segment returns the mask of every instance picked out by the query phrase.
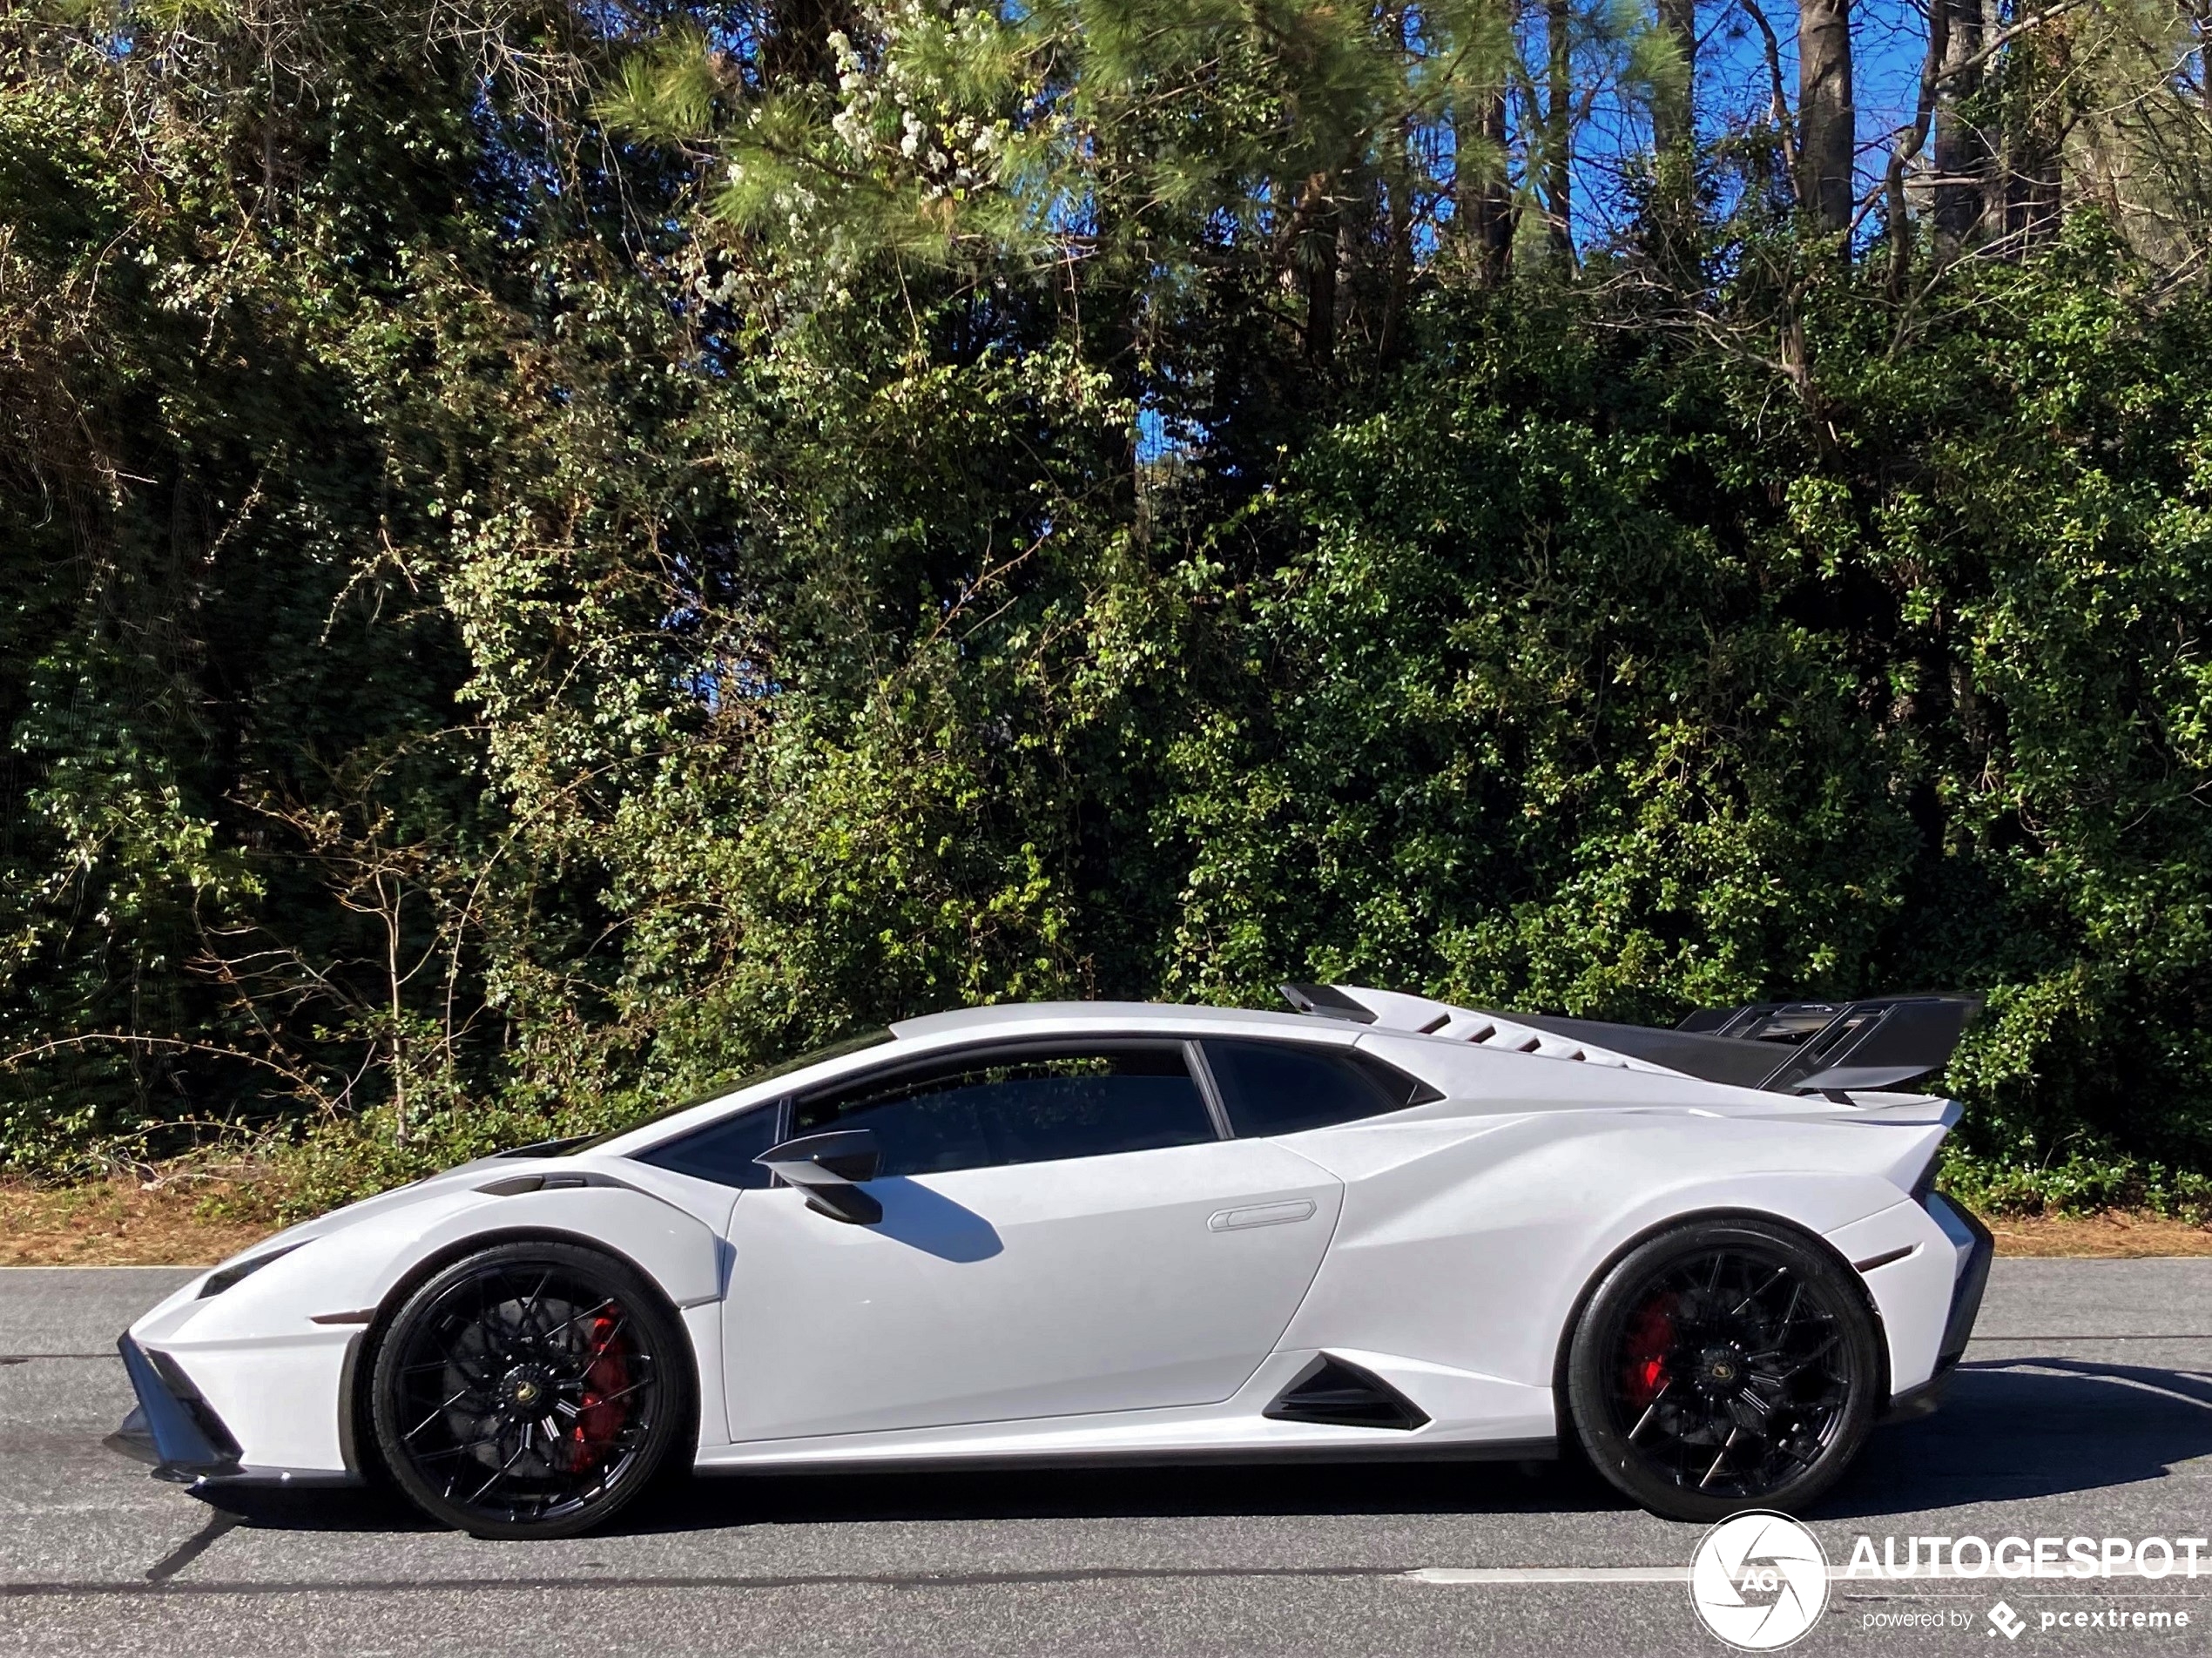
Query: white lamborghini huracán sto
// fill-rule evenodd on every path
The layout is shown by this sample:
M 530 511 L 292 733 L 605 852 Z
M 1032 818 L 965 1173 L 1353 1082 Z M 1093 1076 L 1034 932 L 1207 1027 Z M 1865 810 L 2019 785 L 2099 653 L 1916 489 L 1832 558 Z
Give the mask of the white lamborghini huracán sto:
M 389 1479 L 436 1520 L 488 1538 L 564 1535 L 605 1520 L 671 1469 L 716 1473 L 1264 1459 L 1541 1458 L 1576 1444 L 1614 1486 L 1656 1513 L 1692 1520 L 1810 1503 L 1837 1479 L 1878 1420 L 1928 1408 L 1970 1336 L 1992 1250 L 1987 1232 L 1932 1187 L 1955 1102 L 1893 1090 L 1943 1066 L 1975 1003 L 1925 995 L 1698 1013 L 1676 1031 L 1474 1011 L 1359 987 L 1287 986 L 1294 1013 L 1111 1003 L 999 1006 L 913 1020 L 613 1135 L 517 1148 L 299 1225 L 192 1282 L 139 1320 L 120 1343 L 139 1404 L 111 1442 L 179 1481 L 293 1483 Z

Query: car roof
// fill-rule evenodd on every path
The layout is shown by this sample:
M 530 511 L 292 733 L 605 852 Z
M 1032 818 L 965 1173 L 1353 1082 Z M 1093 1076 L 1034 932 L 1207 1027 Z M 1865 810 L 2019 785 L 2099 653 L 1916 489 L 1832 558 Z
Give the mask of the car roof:
M 982 1037 L 1027 1030 L 1042 1034 L 1074 1034 L 1156 1028 L 1205 1029 L 1264 1035 L 1331 1035 L 1345 1040 L 1357 1035 L 1358 1028 L 1291 1011 L 1270 1011 L 1197 1005 L 1128 1001 L 1060 1001 L 999 1004 L 946 1011 L 895 1022 L 887 1028 L 900 1041 L 939 1040 L 969 1035 Z

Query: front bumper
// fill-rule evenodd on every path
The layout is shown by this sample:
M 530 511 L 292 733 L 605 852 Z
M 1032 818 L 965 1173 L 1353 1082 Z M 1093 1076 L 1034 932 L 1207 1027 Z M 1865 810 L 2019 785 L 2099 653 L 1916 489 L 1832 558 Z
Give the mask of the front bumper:
M 165 1355 L 150 1354 L 127 1334 L 119 1338 L 118 1348 L 138 1403 L 118 1428 L 103 1442 L 110 1450 L 152 1465 L 155 1477 L 182 1483 L 236 1476 L 243 1473 L 237 1439 L 184 1373 Z

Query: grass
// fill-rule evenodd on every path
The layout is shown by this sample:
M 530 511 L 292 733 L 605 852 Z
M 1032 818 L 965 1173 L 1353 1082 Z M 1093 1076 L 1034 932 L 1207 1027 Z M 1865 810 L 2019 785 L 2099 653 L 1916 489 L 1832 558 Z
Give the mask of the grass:
M 51 1265 L 203 1265 L 222 1260 L 275 1230 L 274 1207 L 250 1183 L 231 1181 L 177 1177 L 149 1182 L 121 1176 L 68 1185 L 41 1185 L 18 1180 L 0 1181 L 0 1266 Z
M 0 1180 L 0 1265 L 211 1265 L 276 1230 L 279 1197 L 266 1181 L 174 1174 L 148 1181 L 125 1176 L 71 1185 L 40 1185 L 19 1180 Z M 2140 1211 L 2113 1210 L 2084 1217 L 1988 1215 L 2000 1256 L 2123 1258 L 2157 1256 L 2212 1256 L 2212 1228 Z
M 2113 1210 L 2083 1217 L 1994 1215 L 1984 1217 L 1995 1237 L 1999 1256 L 2132 1258 L 2148 1257 L 2212 1255 L 2212 1228 L 2148 1212 Z

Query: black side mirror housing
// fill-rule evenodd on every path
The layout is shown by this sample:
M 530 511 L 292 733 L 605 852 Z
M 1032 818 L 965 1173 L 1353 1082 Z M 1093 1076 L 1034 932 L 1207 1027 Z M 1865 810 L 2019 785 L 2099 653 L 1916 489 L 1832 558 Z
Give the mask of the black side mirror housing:
M 807 1207 L 834 1219 L 854 1224 L 873 1224 L 882 1219 L 880 1201 L 859 1188 L 876 1176 L 881 1166 L 880 1148 L 873 1132 L 866 1129 L 846 1129 L 805 1136 L 785 1141 L 753 1159 L 791 1186 L 806 1192 Z

